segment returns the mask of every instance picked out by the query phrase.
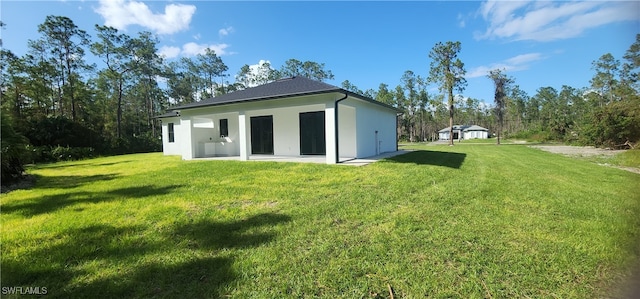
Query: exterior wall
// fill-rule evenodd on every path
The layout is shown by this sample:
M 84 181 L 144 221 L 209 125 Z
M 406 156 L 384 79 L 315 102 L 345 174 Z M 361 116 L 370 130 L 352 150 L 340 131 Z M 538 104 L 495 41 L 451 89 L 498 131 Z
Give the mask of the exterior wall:
M 465 132 L 464 133 L 464 139 L 487 139 L 488 137 L 488 132 L 484 131 L 467 131 Z
M 466 133 L 462 132 L 458 129 L 453 129 L 454 137 L 455 137 L 457 133 L 457 138 L 453 140 L 467 139 Z M 445 132 L 439 132 L 439 140 L 449 140 L 450 134 L 449 130 Z
M 218 156 L 235 156 L 239 155 L 239 136 L 238 113 L 226 113 L 222 114 L 210 114 L 194 116 L 190 115 L 182 115 L 181 117 L 167 118 L 162 119 L 163 154 L 167 155 L 180 155 L 185 159 Z M 229 138 L 220 138 L 219 120 L 227 118 Z M 169 144 L 168 140 L 168 123 L 174 123 L 174 142 Z
M 180 145 L 181 139 L 185 136 L 183 136 L 177 132 L 181 132 L 180 125 L 180 119 L 175 117 L 171 117 L 173 118 L 168 118 L 162 119 L 162 135 L 163 151 L 164 155 L 181 155 Z M 174 124 L 174 142 L 169 142 L 169 137 L 168 126 L 169 122 Z
M 341 158 L 357 158 L 357 138 L 356 115 L 356 109 L 352 105 L 340 103 L 339 106 L 338 116 L 339 136 L 339 154 Z
M 272 115 L 273 121 L 274 155 L 291 156 L 300 156 L 300 140 L 299 113 L 325 110 L 325 105 L 329 100 L 333 104 L 333 95 L 325 95 L 307 96 L 307 97 L 258 102 L 199 108 L 182 111 L 181 119 L 189 119 L 193 124 L 191 131 L 192 139 L 190 145 L 194 153 L 194 158 L 216 156 L 241 156 L 241 136 L 239 118 L 241 110 L 247 123 L 246 128 L 246 140 L 245 149 L 248 149 L 247 155 L 251 155 L 251 135 L 249 123 L 251 117 Z M 229 138 L 220 139 L 219 122 L 221 118 L 228 118 Z M 168 140 L 168 135 L 162 140 Z
M 239 139 L 238 113 L 220 113 L 214 114 L 192 117 L 193 122 L 192 133 L 192 141 L 195 151 L 195 157 L 232 156 L 237 156 L 240 154 Z M 228 135 L 225 139 L 220 137 L 221 134 L 219 125 L 221 119 L 228 119 Z
M 356 110 L 357 158 L 363 158 L 377 155 L 382 153 L 396 151 L 397 147 L 396 132 L 396 111 L 359 101 L 354 104 Z
M 273 129 L 274 155 L 289 156 L 296 156 L 300 155 L 300 137 L 299 114 L 304 112 L 325 111 L 325 105 L 313 104 L 312 105 L 265 109 L 249 110 L 245 110 L 247 117 L 261 116 L 265 116 L 269 115 L 273 116 Z M 248 136 L 250 136 L 250 132 L 248 132 Z M 250 144 L 250 137 L 248 141 Z

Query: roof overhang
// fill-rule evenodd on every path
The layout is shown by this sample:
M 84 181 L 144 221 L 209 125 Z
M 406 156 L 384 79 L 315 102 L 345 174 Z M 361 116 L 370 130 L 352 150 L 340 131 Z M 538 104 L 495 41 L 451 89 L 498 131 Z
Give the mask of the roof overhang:
M 178 117 L 180 116 L 180 110 L 171 110 L 166 113 L 153 117 L 159 119 L 163 118 Z
M 364 102 L 368 102 L 400 113 L 404 111 L 397 108 L 345 89 L 322 82 L 303 77 L 293 77 L 280 79 L 266 84 L 221 95 L 217 97 L 206 99 L 202 101 L 175 106 L 168 109 L 168 112 L 157 118 L 175 117 L 180 115 L 172 114 L 172 111 L 211 107 L 254 102 L 261 101 L 270 101 L 274 100 L 335 93 L 339 94 L 339 98 L 346 98 L 350 97 Z
M 230 101 L 213 102 L 205 103 L 199 103 L 201 102 L 187 104 L 173 107 L 167 111 L 170 111 L 155 118 L 163 118 L 180 116 L 179 111 L 183 110 L 210 107 L 246 103 L 261 101 L 265 101 L 315 95 L 335 93 L 344 94 L 348 96 L 393 110 L 399 113 L 403 113 L 404 111 L 392 106 L 346 90 L 340 88 L 333 90 L 326 90 L 291 94 L 277 95 L 266 97 L 256 97 Z

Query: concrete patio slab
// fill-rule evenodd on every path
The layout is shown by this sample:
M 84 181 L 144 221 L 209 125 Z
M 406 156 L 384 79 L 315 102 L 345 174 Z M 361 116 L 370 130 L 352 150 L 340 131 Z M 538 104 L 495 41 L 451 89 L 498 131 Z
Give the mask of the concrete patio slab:
M 367 165 L 371 163 L 377 162 L 379 160 L 389 158 L 396 156 L 405 154 L 410 152 L 412 151 L 404 150 L 398 150 L 400 151 L 390 152 L 384 153 L 379 155 L 365 158 L 342 161 L 338 164 L 340 165 L 357 166 L 362 166 Z
M 248 161 L 258 161 L 281 162 L 311 163 L 324 164 L 326 163 L 326 156 L 286 156 L 264 155 L 251 155 Z M 377 161 L 383 159 L 392 157 L 410 152 L 406 150 L 400 150 L 398 151 L 385 153 L 375 156 L 360 159 L 342 158 L 341 157 L 339 165 L 356 166 L 363 166 Z M 193 160 L 234 160 L 239 161 L 241 157 L 235 156 L 231 156 L 227 157 L 214 157 L 198 158 Z

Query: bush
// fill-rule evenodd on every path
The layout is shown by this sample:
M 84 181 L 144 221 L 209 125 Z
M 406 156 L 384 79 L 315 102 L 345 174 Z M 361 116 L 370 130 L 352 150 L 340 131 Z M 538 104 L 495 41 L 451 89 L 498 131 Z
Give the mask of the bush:
M 594 110 L 589 117 L 589 121 L 585 126 L 584 133 L 581 137 L 581 142 L 588 144 L 593 144 L 599 147 L 615 147 L 623 144 L 627 141 L 632 142 L 640 141 L 640 99 L 636 99 L 635 103 L 630 101 L 631 104 L 624 102 L 614 102 Z
M 24 171 L 24 164 L 27 159 L 28 155 L 25 147 L 28 143 L 25 137 L 17 133 L 14 129 L 10 119 L 4 112 L 1 118 L 0 116 L 1 126 L 1 176 L 0 178 L 2 185 L 7 185 L 16 182 L 22 178 Z
M 77 160 L 92 158 L 97 156 L 95 149 L 88 147 L 83 147 L 53 146 L 55 147 L 47 146 L 37 146 L 27 145 L 26 149 L 29 154 L 28 157 L 28 162 L 33 163 L 42 163 Z
M 530 142 L 541 142 L 554 141 L 551 137 L 550 133 L 542 130 L 525 130 L 512 134 L 508 136 L 509 138 L 518 139 L 524 139 Z
M 85 159 L 94 157 L 94 149 L 90 147 L 68 147 L 56 146 L 51 149 L 51 155 L 53 159 L 56 159 L 56 161 L 67 161 Z
M 100 146 L 104 143 L 100 134 L 92 130 L 85 125 L 71 120 L 65 117 L 59 116 L 55 117 L 45 117 L 30 119 L 23 134 L 29 139 L 30 143 L 36 146 L 47 146 L 54 147 L 59 145 L 62 146 L 75 148 L 78 147 L 90 147 L 95 148 Z
M 162 140 L 157 137 L 152 136 L 150 132 L 139 136 L 135 136 L 131 143 L 131 151 L 135 153 L 156 152 L 162 151 Z

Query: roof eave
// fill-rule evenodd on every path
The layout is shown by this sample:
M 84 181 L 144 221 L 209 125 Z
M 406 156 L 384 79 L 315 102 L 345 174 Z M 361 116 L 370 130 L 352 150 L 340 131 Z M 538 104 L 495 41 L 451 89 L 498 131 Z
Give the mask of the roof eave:
M 169 108 L 168 111 L 182 110 L 187 109 L 203 108 L 207 107 L 227 105 L 251 102 L 269 100 L 288 98 L 301 96 L 305 96 L 321 94 L 334 93 L 334 92 L 347 94 L 349 96 L 353 97 L 397 111 L 399 113 L 403 113 L 404 111 L 389 105 L 369 98 L 350 91 L 339 88 L 334 89 L 324 90 L 309 92 L 287 94 L 265 97 L 256 97 L 239 100 L 224 102 L 199 103 L 187 104 Z
M 291 94 L 287 94 L 264 97 L 256 97 L 239 100 L 236 100 L 224 102 L 198 103 L 192 103 L 195 105 L 187 104 L 173 107 L 169 108 L 169 111 L 200 108 L 215 106 L 228 105 L 242 103 L 278 99 L 295 97 L 300 96 L 305 96 L 335 92 L 339 92 L 341 89 L 336 89 L 334 90 L 324 90 L 311 92 L 307 92 Z
M 180 115 L 179 113 L 172 109 L 170 109 L 168 113 L 166 113 L 153 117 L 153 118 L 157 119 L 170 118 L 175 117 L 179 117 Z
M 368 102 L 388 108 L 394 110 L 399 113 L 404 113 L 404 111 L 398 108 L 392 106 L 370 98 L 344 89 L 339 89 L 339 92 L 341 92 L 353 97 L 355 97 L 365 101 Z

